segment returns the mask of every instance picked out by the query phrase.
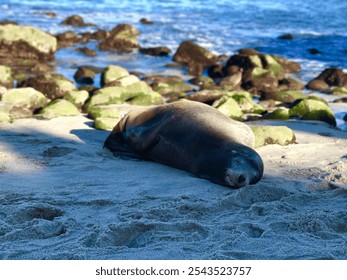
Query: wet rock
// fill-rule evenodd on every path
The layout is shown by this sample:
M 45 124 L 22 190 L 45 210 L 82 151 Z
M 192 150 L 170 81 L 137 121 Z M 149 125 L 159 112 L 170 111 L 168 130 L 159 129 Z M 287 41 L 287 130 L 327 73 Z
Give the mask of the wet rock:
M 140 21 L 140 23 L 150 25 L 154 24 L 154 22 L 146 18 L 141 18 Z
M 227 97 L 229 96 L 225 96 L 215 101 L 212 105 L 213 107 L 217 109 L 224 114 L 229 117 L 236 120 L 242 121 L 243 119 L 243 113 L 237 102 L 232 98 Z
M 295 73 L 300 71 L 301 69 L 301 68 L 300 64 L 294 61 L 291 61 L 275 55 L 272 55 L 273 58 L 281 65 L 285 72 L 286 73 Z
M 60 33 L 56 35 L 55 36 L 57 40 L 59 48 L 61 48 L 68 47 L 80 42 L 81 41 L 81 37 L 76 33 L 73 31 L 65 31 L 67 32 Z
M 294 103 L 291 108 L 290 107 L 289 113 L 291 117 L 300 117 L 304 120 L 313 120 L 322 121 L 327 123 L 333 126 L 336 126 L 336 120 L 333 111 L 324 103 L 316 100 L 310 99 L 305 99 L 298 102 L 294 102 Z
M 260 53 L 257 50 L 248 48 L 243 48 L 239 50 L 238 49 L 238 54 L 243 55 L 248 55 L 246 56 L 253 55 L 257 55 Z
M 264 100 L 271 99 L 282 102 L 282 103 L 286 103 L 288 104 L 293 102 L 299 99 L 304 99 L 307 97 L 300 91 L 288 91 L 284 90 L 286 91 L 271 91 L 263 92 L 262 96 L 260 97 Z
M 322 52 L 315 48 L 310 48 L 309 50 L 308 48 L 308 52 L 313 55 L 319 54 Z
M 271 144 L 276 144 L 284 146 L 287 145 L 295 143 L 296 139 L 296 137 L 293 131 L 289 128 L 285 126 L 251 126 L 251 128 L 254 134 L 255 138 L 255 148 Z
M 6 88 L 12 88 L 13 86 L 13 80 L 11 68 L 10 68 L 6 66 L 0 65 L 0 86 L 2 86 Z M 1 98 L 1 94 L 0 96 Z
M 10 24 L 6 25 L 0 25 L 0 57 L 13 58 L 35 59 L 42 60 L 50 60 L 54 59 L 54 56 L 57 49 L 57 41 L 55 37 L 43 31 L 34 27 L 28 26 L 21 26 Z
M 94 83 L 95 73 L 90 67 L 84 66 L 80 66 L 74 74 L 74 78 L 77 83 L 82 84 L 92 84 Z
M 38 116 L 43 117 L 41 118 L 49 119 L 61 116 L 76 116 L 80 114 L 80 113 L 76 106 L 74 105 L 70 102 L 64 99 L 58 99 L 51 102 L 45 107 L 41 110 L 39 111 Z
M 57 74 L 46 74 L 44 75 L 40 75 L 33 77 L 31 77 L 24 81 L 19 85 L 22 87 L 32 87 L 41 92 L 48 98 L 52 100 L 63 97 L 64 95 L 73 90 L 76 90 L 76 87 L 72 81 L 61 75 Z
M 61 24 L 66 25 L 78 27 L 90 26 L 94 26 L 94 24 L 86 23 L 85 23 L 83 18 L 81 16 L 77 15 L 71 15 L 62 21 Z
M 114 65 L 110 65 L 102 72 L 101 79 L 101 85 L 102 87 L 112 83 L 112 82 L 116 81 L 121 78 L 128 76 L 129 76 L 129 72 L 126 69 L 119 66 Z
M 284 107 L 280 107 L 274 110 L 274 111 L 264 115 L 263 118 L 266 119 L 273 119 L 284 120 L 288 120 L 290 116 L 289 115 L 289 109 Z
M 306 87 L 309 89 L 313 90 L 322 91 L 328 91 L 330 88 L 328 84 L 325 81 L 317 79 L 314 79 L 309 82 Z
M 108 33 L 107 37 L 100 42 L 98 46 L 101 50 L 119 51 L 124 52 L 131 52 L 132 50 L 140 47 L 137 39 L 137 35 L 139 35 L 139 31 L 134 27 L 128 24 L 119 24 Z
M 286 33 L 287 34 L 283 34 L 277 37 L 278 39 L 285 40 L 290 40 L 294 39 L 294 36 L 292 34 Z
M 242 86 L 245 90 L 250 92 L 255 95 L 259 96 L 261 93 L 268 92 L 272 92 L 278 90 L 279 86 L 279 84 L 278 79 L 277 79 L 273 77 L 262 77 L 260 78 L 255 78 L 243 83 Z
M 214 80 L 212 78 L 200 76 L 198 77 L 196 77 L 188 81 L 192 84 L 200 87 L 201 90 L 206 89 L 213 88 L 215 85 Z
M 29 87 L 30 88 L 23 88 L 11 89 L 5 92 L 2 97 L 2 102 L 4 102 L 12 105 L 11 110 L 17 110 L 17 112 L 22 111 L 19 115 L 21 116 L 25 115 L 26 116 L 31 115 L 34 111 L 43 107 L 47 104 L 47 98 L 40 92 L 34 89 Z
M 64 99 L 68 100 L 70 102 L 75 105 L 78 109 L 81 109 L 89 98 L 89 94 L 88 91 L 84 90 L 75 90 L 68 92 L 65 96 L 64 94 Z
M 327 68 L 317 77 L 314 79 L 312 80 L 319 80 L 326 83 L 329 87 L 334 87 L 332 86 L 338 87 L 347 86 L 347 74 L 342 71 L 344 70 L 337 68 Z
M 194 76 L 198 76 L 202 75 L 203 69 L 213 65 L 217 63 L 218 57 L 202 47 L 192 41 L 183 41 L 180 45 L 173 57 L 173 61 L 183 64 L 188 65 L 188 70 L 189 74 Z
M 77 51 L 81 52 L 85 55 L 91 57 L 93 57 L 97 55 L 97 52 L 94 50 L 90 49 L 86 47 L 82 47 L 80 48 L 76 48 Z
M 169 48 L 162 46 L 158 47 L 140 48 L 139 50 L 140 52 L 146 55 L 155 56 L 168 56 L 171 52 L 171 50 Z
M 345 116 L 343 118 L 344 121 L 347 122 L 347 114 L 345 114 Z

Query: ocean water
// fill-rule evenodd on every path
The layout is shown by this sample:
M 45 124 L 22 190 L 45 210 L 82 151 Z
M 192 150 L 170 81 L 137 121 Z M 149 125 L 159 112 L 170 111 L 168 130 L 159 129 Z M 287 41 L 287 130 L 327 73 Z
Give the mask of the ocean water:
M 140 45 L 144 47 L 157 46 L 168 46 L 174 52 L 182 41 L 190 39 L 218 54 L 231 55 L 241 48 L 254 48 L 263 53 L 275 54 L 299 62 L 302 66 L 302 71 L 294 76 L 305 83 L 320 74 L 326 67 L 338 67 L 347 70 L 347 1 L 335 0 L 285 0 L 281 1 L 259 0 L 213 0 L 200 1 L 188 0 L 134 0 L 130 1 L 108 0 L 50 1 L 36 0 L 0 0 L 0 20 L 12 20 L 24 25 L 33 25 L 54 34 L 70 30 L 78 32 L 93 31 L 99 29 L 109 30 L 120 23 L 129 23 L 138 28 L 141 33 L 138 38 Z M 187 69 L 181 68 L 174 70 L 166 68 L 165 64 L 172 61 L 172 56 L 165 58 L 150 57 L 134 52 L 130 54 L 120 54 L 112 52 L 99 52 L 97 57 L 87 57 L 76 51 L 74 47 L 59 50 L 56 55 L 56 71 L 71 78 L 79 65 L 92 65 L 104 67 L 110 64 L 118 64 L 132 71 L 141 71 L 147 73 L 176 74 L 185 75 Z M 80 14 L 86 22 L 96 24 L 96 27 L 73 27 L 60 25 L 61 21 L 71 14 Z M 289 33 L 294 36 L 294 40 L 279 40 L 278 36 Z M 142 17 L 154 21 L 155 25 L 145 25 L 138 22 Z M 54 12 L 57 16 L 52 18 L 45 16 L 45 12 Z M 86 45 L 93 49 L 97 49 L 95 41 Z M 318 49 L 320 54 L 310 54 L 309 49 Z

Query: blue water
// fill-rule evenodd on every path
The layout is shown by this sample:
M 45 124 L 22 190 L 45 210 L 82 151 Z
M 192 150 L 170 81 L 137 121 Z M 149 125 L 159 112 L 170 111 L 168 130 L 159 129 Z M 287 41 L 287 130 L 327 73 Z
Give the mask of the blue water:
M 174 53 L 180 43 L 184 40 L 190 39 L 218 54 L 224 54 L 231 55 L 241 48 L 254 48 L 262 52 L 274 54 L 299 62 L 304 70 L 294 76 L 298 79 L 306 83 L 326 68 L 334 66 L 347 70 L 347 1 L 335 0 L 284 0 L 280 1 L 260 0 L 221 1 L 215 0 L 198 1 L 190 0 L 172 0 L 162 1 L 138 0 L 126 1 L 112 0 L 48 1 L 32 0 L 26 1 L 18 0 L 12 1 L 0 0 L 0 20 L 12 20 L 24 25 L 36 26 L 54 34 L 73 29 L 77 32 L 92 31 L 99 29 L 109 30 L 119 23 L 129 23 L 140 29 L 139 43 L 144 47 L 165 45 L 169 47 Z M 173 70 L 164 67 L 173 57 L 159 58 L 144 56 L 137 52 L 123 55 L 110 52 L 99 52 L 98 56 L 92 58 L 84 56 L 76 51 L 75 47 L 59 50 L 56 56 L 57 63 L 56 67 L 57 71 L 71 78 L 77 67 L 85 64 L 103 67 L 114 63 L 125 67 L 131 71 L 140 71 L 148 73 L 172 73 Z M 60 25 L 61 21 L 71 14 L 80 14 L 87 23 L 94 23 L 98 27 L 86 27 L 74 28 Z M 294 40 L 279 40 L 277 37 L 288 32 L 294 36 Z M 138 22 L 144 17 L 154 21 L 155 25 L 144 25 Z M 54 12 L 58 15 L 54 18 L 45 17 L 45 12 Z M 319 49 L 320 53 L 315 55 L 308 53 L 311 48 Z M 86 45 L 96 50 L 96 42 L 91 42 Z M 186 75 L 185 68 L 176 70 L 182 75 Z

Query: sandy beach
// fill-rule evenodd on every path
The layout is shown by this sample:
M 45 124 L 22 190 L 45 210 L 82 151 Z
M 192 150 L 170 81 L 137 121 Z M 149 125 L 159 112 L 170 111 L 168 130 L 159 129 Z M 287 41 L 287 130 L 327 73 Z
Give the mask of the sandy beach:
M 76 117 L 61 117 L 49 120 L 23 119 L 0 126 L 0 259 L 347 259 L 347 207 L 347 133 L 316 122 L 288 121 L 262 121 L 261 124 L 286 125 L 294 131 L 297 138 L 296 143 L 288 146 L 268 145 L 257 149 L 265 164 L 265 175 L 259 183 L 239 189 L 233 189 L 217 185 L 182 171 L 152 162 L 119 159 L 103 148 L 103 143 L 110 132 L 92 129 L 90 119 L 81 115 Z

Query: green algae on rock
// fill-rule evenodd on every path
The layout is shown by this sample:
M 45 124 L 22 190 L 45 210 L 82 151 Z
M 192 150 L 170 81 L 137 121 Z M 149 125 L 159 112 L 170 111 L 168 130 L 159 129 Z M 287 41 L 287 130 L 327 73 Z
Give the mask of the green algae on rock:
M 212 106 L 214 107 L 227 116 L 233 119 L 238 120 L 243 120 L 243 113 L 237 102 L 232 98 L 227 98 L 229 97 L 225 96 L 215 101 Z
M 37 116 L 43 117 L 41 118 L 49 119 L 61 116 L 76 116 L 80 114 L 80 113 L 76 106 L 74 105 L 70 102 L 64 99 L 56 99 L 48 104 L 46 107 L 39 111 L 39 112 Z
M 28 58 L 40 59 L 49 60 L 54 59 L 54 56 L 57 49 L 57 41 L 55 37 L 37 28 L 30 26 L 21 26 L 10 24 L 0 25 L 0 57 Z
M 13 80 L 11 68 L 3 65 L 0 65 L 0 86 L 3 86 L 7 88 L 12 88 L 13 86 Z
M 112 130 L 116 125 L 119 121 L 119 119 L 115 118 L 99 117 L 101 118 L 96 118 L 94 122 L 93 126 L 95 129 L 104 130 Z
M 40 92 L 34 89 L 34 88 L 29 87 L 27 88 L 21 88 L 11 89 L 5 92 L 2 97 L 2 101 L 14 105 L 12 106 L 20 107 L 28 109 L 33 112 L 35 110 L 39 109 L 43 107 L 47 104 L 47 98 Z
M 296 137 L 293 131 L 289 128 L 285 126 L 250 126 L 254 134 L 255 138 L 255 148 L 271 144 L 275 144 L 282 145 L 282 146 L 291 144 L 295 143 L 296 139 Z
M 336 126 L 336 120 L 333 112 L 328 105 L 320 101 L 315 100 L 311 99 L 305 99 L 300 101 L 292 107 L 289 111 L 290 118 L 291 117 L 300 117 L 304 120 L 313 120 L 322 121 L 327 123 L 333 126 Z

